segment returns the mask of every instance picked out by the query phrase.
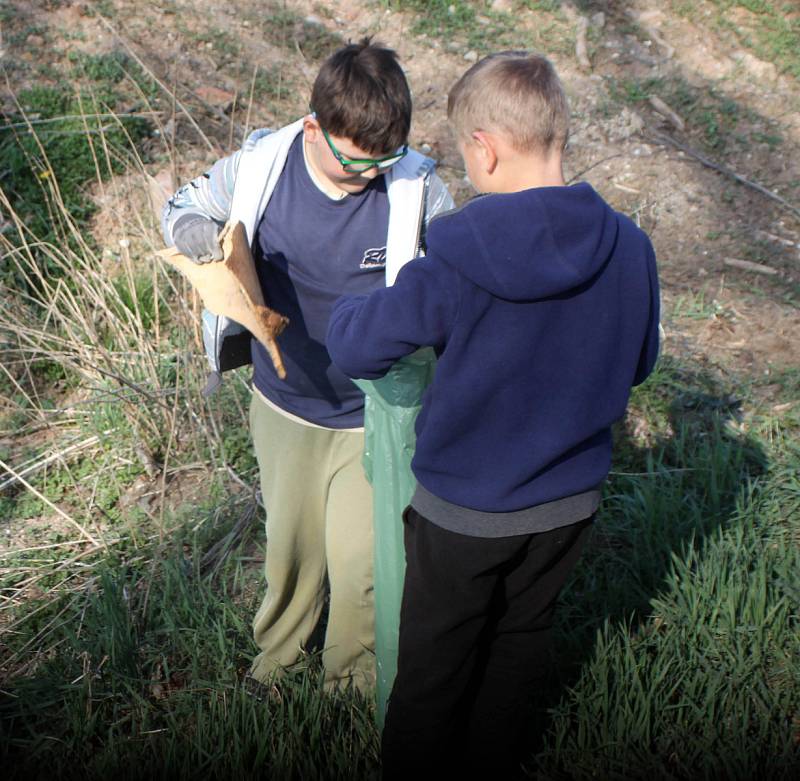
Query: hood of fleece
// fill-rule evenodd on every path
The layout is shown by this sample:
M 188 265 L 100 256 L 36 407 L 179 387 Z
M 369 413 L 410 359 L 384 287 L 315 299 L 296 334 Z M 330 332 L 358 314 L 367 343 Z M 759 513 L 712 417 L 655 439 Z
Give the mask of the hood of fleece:
M 456 268 L 473 282 L 496 296 L 509 300 L 533 300 L 565 293 L 588 281 L 604 266 L 615 246 L 618 229 L 617 215 L 587 183 L 572 186 L 537 188 L 515 193 L 492 194 L 476 198 L 457 211 L 446 214 L 432 221 L 428 231 L 428 251 Z

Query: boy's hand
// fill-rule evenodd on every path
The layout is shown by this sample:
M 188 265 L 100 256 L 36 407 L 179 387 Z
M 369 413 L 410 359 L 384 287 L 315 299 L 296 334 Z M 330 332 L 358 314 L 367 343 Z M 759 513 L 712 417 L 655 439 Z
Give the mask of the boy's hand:
M 175 223 L 172 231 L 174 243 L 179 252 L 196 263 L 204 263 L 221 260 L 223 256 L 218 234 L 220 229 L 218 224 L 213 220 L 201 215 L 194 214 L 181 216 Z

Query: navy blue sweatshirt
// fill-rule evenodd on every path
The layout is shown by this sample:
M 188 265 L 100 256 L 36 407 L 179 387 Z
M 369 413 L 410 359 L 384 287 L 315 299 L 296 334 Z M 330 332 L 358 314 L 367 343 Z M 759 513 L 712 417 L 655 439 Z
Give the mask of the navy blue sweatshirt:
M 486 195 L 432 221 L 427 234 L 428 255 L 405 265 L 393 286 L 365 296 L 344 296 L 335 304 L 325 340 L 334 363 L 350 377 L 374 379 L 383 375 L 395 361 L 422 346 L 433 346 L 439 358 L 434 378 L 426 392 L 416 426 L 417 448 L 411 467 L 421 487 L 446 502 L 484 512 L 511 513 L 588 491 L 604 481 L 611 463 L 611 424 L 623 416 L 632 386 L 642 382 L 652 370 L 658 351 L 659 293 L 654 251 L 648 237 L 628 218 L 612 210 L 590 185 L 538 188 L 515 193 Z

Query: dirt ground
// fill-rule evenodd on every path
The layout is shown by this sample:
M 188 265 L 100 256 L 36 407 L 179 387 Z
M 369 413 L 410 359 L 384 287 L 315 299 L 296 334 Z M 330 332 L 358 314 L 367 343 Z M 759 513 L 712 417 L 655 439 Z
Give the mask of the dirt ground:
M 800 368 L 800 82 L 742 47 L 738 38 L 675 13 L 676 3 L 651 0 L 562 3 L 556 11 L 537 10 L 537 3 L 496 0 L 479 4 L 478 23 L 494 36 L 499 13 L 511 29 L 496 40 L 542 51 L 552 59 L 565 84 L 571 102 L 572 128 L 565 166 L 567 180 L 587 180 L 616 208 L 634 217 L 651 236 L 657 252 L 663 289 L 667 352 L 711 364 L 732 377 L 782 375 Z M 459 203 L 472 195 L 444 115 L 448 88 L 480 54 L 466 31 L 444 37 L 419 30 L 417 13 L 397 11 L 398 3 L 358 0 L 214 3 L 207 0 L 68 2 L 10 0 L 4 13 L 2 55 L 13 91 L 37 80 L 37 63 L 63 64 L 71 52 L 126 52 L 160 80 L 170 97 L 159 115 L 150 173 L 167 187 L 196 175 L 219 156 L 234 150 L 248 128 L 282 124 L 305 113 L 311 83 L 326 48 L 370 34 L 397 50 L 412 87 L 415 103 L 411 143 L 439 161 L 439 170 Z M 114 247 L 120 238 L 122 204 L 103 204 L 95 225 L 98 238 Z M 580 62 L 574 41 L 585 17 L 589 64 Z M 777 403 L 778 386 L 763 384 L 759 392 L 778 414 L 788 405 Z M 266 98 L 250 102 L 247 95 L 267 75 Z M 746 26 L 750 21 L 742 10 L 731 13 L 727 22 Z M 180 150 L 174 166 L 167 165 L 166 146 Z M 653 93 L 679 116 L 654 108 Z M 183 106 L 202 129 L 201 135 L 181 111 Z M 642 83 L 653 86 L 648 96 L 635 90 Z M 2 107 L 10 112 L 14 103 L 6 93 Z M 720 124 L 734 115 L 729 132 Z
M 566 161 L 567 179 L 586 179 L 618 209 L 634 216 L 651 235 L 657 250 L 668 315 L 678 300 L 691 300 L 695 308 L 687 317 L 666 317 L 672 350 L 698 350 L 712 354 L 717 362 L 749 372 L 800 365 L 800 315 L 796 306 L 800 268 L 800 83 L 713 32 L 669 11 L 671 4 L 650 1 L 588 3 L 591 68 L 580 67 L 573 42 L 580 12 L 565 2 L 542 32 L 543 13 L 508 0 L 479 5 L 488 12 L 512 11 L 518 40 L 548 53 L 564 80 L 571 102 L 574 123 Z M 201 106 L 199 121 L 216 148 L 200 144 L 182 160 L 178 178 L 193 175 L 219 153 L 234 149 L 236 131 L 245 126 L 275 125 L 302 114 L 318 63 L 305 43 L 320 31 L 347 41 L 369 33 L 398 50 L 415 95 L 412 143 L 435 157 L 458 202 L 471 194 L 445 118 L 447 89 L 477 56 L 457 34 L 447 41 L 412 31 L 416 16 L 392 10 L 391 3 L 345 0 L 321 3 L 299 0 L 265 5 L 279 10 L 278 19 L 244 0 L 219 4 L 201 0 L 148 3 L 114 0 L 102 3 L 14 1 L 10 2 L 16 30 L 26 20 L 35 21 L 34 30 L 13 53 L 30 63 L 43 55 L 61 57 L 74 48 L 95 53 L 125 48 L 174 89 L 179 99 Z M 767 140 L 727 148 L 722 161 L 692 141 L 692 132 L 681 132 L 646 101 L 624 106 L 609 98 L 609 84 L 649 79 L 676 80 L 736 103 L 744 117 L 736 131 L 760 129 Z M 232 97 L 245 94 L 254 64 L 263 72 L 283 74 L 287 94 L 267 106 L 254 105 L 247 116 L 230 108 Z M 795 204 L 794 212 L 760 192 L 702 164 L 690 154 L 662 140 L 666 135 Z M 178 137 L 189 141 L 193 129 L 179 117 Z M 743 269 L 734 263 L 749 257 L 765 269 Z

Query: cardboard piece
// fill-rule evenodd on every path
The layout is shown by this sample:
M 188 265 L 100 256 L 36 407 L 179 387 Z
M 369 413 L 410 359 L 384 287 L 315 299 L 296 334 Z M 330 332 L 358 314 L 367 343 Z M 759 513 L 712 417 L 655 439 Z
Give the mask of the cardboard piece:
M 239 323 L 249 330 L 267 350 L 279 377 L 285 379 L 286 373 L 276 339 L 289 322 L 288 318 L 266 307 L 243 224 L 239 222 L 232 226 L 229 222 L 220 233 L 220 242 L 223 253 L 223 260 L 197 264 L 172 247 L 160 251 L 158 255 L 174 266 L 185 275 L 198 292 L 206 308 L 216 314 L 225 316 Z

